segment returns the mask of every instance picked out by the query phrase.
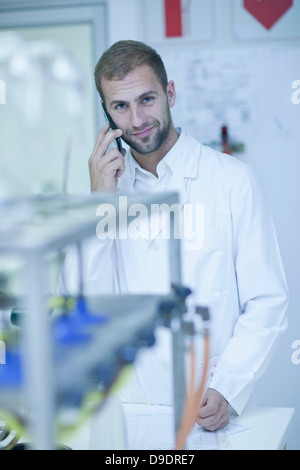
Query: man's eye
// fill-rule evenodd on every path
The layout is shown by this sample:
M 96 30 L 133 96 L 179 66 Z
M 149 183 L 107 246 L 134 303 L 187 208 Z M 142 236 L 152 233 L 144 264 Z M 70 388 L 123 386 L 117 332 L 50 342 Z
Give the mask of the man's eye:
M 124 103 L 118 103 L 120 104 L 116 105 L 115 109 L 118 110 L 124 110 L 126 108 L 126 104 Z
M 143 98 L 142 102 L 146 104 L 150 103 L 153 99 L 153 98 L 152 96 L 148 96 L 148 97 Z

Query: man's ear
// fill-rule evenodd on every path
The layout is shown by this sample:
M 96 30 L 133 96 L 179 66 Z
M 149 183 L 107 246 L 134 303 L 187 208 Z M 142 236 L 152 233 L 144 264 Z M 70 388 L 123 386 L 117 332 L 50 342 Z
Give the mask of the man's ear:
M 167 94 L 169 106 L 171 109 L 174 105 L 176 100 L 176 96 L 175 85 L 174 81 L 169 81 L 168 85 L 167 86 Z

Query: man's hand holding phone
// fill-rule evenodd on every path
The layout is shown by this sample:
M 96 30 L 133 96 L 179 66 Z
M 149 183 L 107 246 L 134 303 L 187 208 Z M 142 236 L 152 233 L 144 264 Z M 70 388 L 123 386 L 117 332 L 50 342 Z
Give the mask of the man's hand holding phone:
M 111 129 L 109 124 L 100 129 L 95 146 L 89 160 L 89 169 L 91 185 L 91 190 L 94 192 L 115 192 L 117 188 L 118 180 L 125 170 L 124 151 L 123 149 L 123 156 L 118 149 L 114 147 L 108 150 L 111 143 L 122 135 L 122 131 L 119 129 Z

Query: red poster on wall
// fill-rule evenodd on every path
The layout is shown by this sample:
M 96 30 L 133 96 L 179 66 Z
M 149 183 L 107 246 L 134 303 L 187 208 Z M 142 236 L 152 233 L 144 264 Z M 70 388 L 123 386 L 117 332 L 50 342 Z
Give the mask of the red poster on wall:
M 274 24 L 282 17 L 293 4 L 293 0 L 244 0 L 244 8 L 251 14 L 267 29 L 271 29 Z
M 165 22 L 165 29 L 166 37 L 180 37 L 183 35 L 182 26 L 182 17 L 181 0 L 164 0 Z

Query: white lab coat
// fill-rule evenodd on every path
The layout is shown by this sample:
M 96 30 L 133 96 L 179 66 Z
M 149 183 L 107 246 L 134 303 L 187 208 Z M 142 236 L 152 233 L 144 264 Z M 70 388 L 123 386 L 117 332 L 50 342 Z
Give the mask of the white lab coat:
M 248 400 L 256 380 L 264 370 L 280 333 L 286 328 L 287 288 L 271 215 L 250 167 L 233 157 L 219 153 L 199 143 L 182 130 L 180 138 L 161 163 L 162 178 L 158 178 L 151 190 L 175 190 L 179 192 L 181 206 L 202 207 L 204 235 L 197 233 L 193 242 L 190 237 L 182 240 L 182 283 L 193 291 L 192 304 L 208 306 L 210 310 L 211 364 L 214 371 L 209 385 L 224 396 L 236 412 L 240 414 Z M 162 240 L 152 232 L 137 240 L 128 239 L 100 241 L 96 236 L 85 244 L 84 266 L 85 294 L 94 295 L 110 291 L 125 293 L 163 293 L 169 291 L 170 281 L 167 251 L 167 240 Z M 157 331 L 157 344 L 140 355 L 136 364 L 133 378 L 121 395 L 123 400 L 151 403 L 172 403 L 171 359 L 170 355 L 171 347 L 169 330 L 162 328 Z M 128 155 L 125 172 L 120 179 L 118 194 L 134 194 L 144 186 L 135 179 L 139 171 L 133 157 Z M 59 285 L 60 292 L 76 293 L 77 286 L 76 265 L 76 253 L 71 249 L 67 257 Z

